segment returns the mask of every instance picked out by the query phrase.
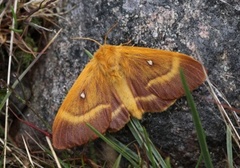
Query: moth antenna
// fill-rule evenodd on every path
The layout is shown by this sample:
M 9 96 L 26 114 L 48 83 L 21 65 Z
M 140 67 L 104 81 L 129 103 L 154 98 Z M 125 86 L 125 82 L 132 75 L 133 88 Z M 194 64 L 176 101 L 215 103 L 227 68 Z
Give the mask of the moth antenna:
M 131 40 L 128 41 L 121 44 L 122 45 L 128 45 L 133 41 Z M 131 46 L 135 46 L 133 45 L 135 44 L 131 45 Z
M 106 43 L 106 41 L 109 33 L 117 26 L 118 22 L 116 23 L 109 29 L 105 35 L 104 42 L 105 45 Z
M 101 44 L 97 41 L 91 38 L 85 37 L 76 37 L 71 39 L 77 40 L 81 39 L 79 40 L 83 39 L 81 40 L 86 40 L 93 41 L 94 42 L 100 46 L 102 46 L 102 44 Z

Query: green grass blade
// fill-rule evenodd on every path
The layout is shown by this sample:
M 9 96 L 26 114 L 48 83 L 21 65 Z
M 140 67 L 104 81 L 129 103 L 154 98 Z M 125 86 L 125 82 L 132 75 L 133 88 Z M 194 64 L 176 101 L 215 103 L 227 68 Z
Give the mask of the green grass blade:
M 198 160 L 197 164 L 196 164 L 195 168 L 199 168 L 201 163 L 202 163 L 203 159 L 203 153 L 201 152 L 199 157 Z
M 125 158 L 135 167 L 139 167 L 139 163 L 140 163 L 138 155 L 137 155 L 133 152 L 125 145 L 124 145 L 111 136 L 109 135 L 105 136 L 102 134 L 92 126 L 91 125 L 87 123 L 88 127 L 104 141 L 110 146 L 118 152 Z
M 89 58 L 93 58 L 93 55 L 86 49 L 84 49 L 85 53 L 87 54 Z
M 142 126 L 139 121 L 140 120 L 134 119 L 136 118 L 131 118 L 130 123 L 129 121 L 128 126 L 134 137 L 140 146 L 142 147 L 144 146 L 147 151 L 147 153 L 146 153 L 150 161 L 151 161 L 152 167 L 160 167 L 160 166 L 164 168 L 169 168 L 169 167 L 165 162 L 161 155 L 160 155 L 158 151 L 154 145 L 151 141 L 146 131 Z
M 144 138 L 146 141 L 146 143 L 147 155 L 151 163 L 153 168 L 157 168 L 160 166 L 158 165 L 160 164 L 156 163 L 156 159 L 154 158 L 153 149 L 154 147 L 149 138 L 147 132 L 145 128 L 143 128 L 144 130 Z
M 122 157 L 121 153 L 116 160 L 113 166 L 113 168 L 119 168 L 120 166 L 120 162 Z
M 201 150 L 204 159 L 205 165 L 208 168 L 213 168 L 212 160 L 211 159 L 208 149 L 207 145 L 206 140 L 205 134 L 201 124 L 200 118 L 196 108 L 195 104 L 193 100 L 193 98 L 187 85 L 187 83 L 183 72 L 181 69 L 180 74 L 182 82 L 184 88 L 188 103 L 191 109 L 193 120 L 195 126 L 196 132 L 197 130 L 197 135 Z

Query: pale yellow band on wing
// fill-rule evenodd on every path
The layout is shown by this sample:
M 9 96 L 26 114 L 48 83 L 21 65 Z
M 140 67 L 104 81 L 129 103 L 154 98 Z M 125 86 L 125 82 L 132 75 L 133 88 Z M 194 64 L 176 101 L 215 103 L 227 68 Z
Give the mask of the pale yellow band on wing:
M 114 118 L 119 115 L 119 113 L 123 112 L 122 111 L 122 107 L 123 109 L 124 107 L 123 103 L 122 105 L 118 107 L 118 108 L 114 110 L 112 114 L 112 118 Z
M 156 96 L 152 94 L 151 94 L 147 96 L 135 97 L 136 102 L 137 101 L 142 101 L 147 102 L 152 100 L 157 99 L 157 96 Z
M 69 122 L 73 124 L 77 124 L 85 122 L 87 122 L 94 119 L 94 118 L 98 118 L 99 116 L 98 117 L 99 112 L 106 110 L 109 108 L 110 108 L 110 104 L 101 104 L 97 106 L 84 114 L 80 115 L 73 115 L 67 111 L 61 111 L 60 115 L 61 119 Z
M 149 81 L 147 86 L 148 88 L 155 84 L 165 83 L 165 82 L 169 81 L 179 73 L 179 68 L 180 62 L 179 58 L 175 58 L 173 59 L 172 60 L 172 64 L 171 68 L 172 67 L 170 71 L 166 74 L 158 77 Z

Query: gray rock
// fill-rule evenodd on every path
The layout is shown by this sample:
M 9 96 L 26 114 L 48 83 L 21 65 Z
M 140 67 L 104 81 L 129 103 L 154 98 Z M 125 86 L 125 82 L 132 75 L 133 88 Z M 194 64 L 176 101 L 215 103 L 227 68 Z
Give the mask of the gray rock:
M 114 1 L 110 0 L 97 0 L 81 1 L 73 0 L 64 4 L 63 9 L 68 12 L 61 18 L 59 18 L 58 23 L 63 29 L 61 34 L 50 48 L 46 56 L 42 57 L 33 73 L 32 80 L 33 84 L 32 86 L 33 94 L 30 101 L 32 109 L 29 109 L 25 112 L 26 118 L 42 129 L 46 129 L 51 133 L 51 126 L 55 115 L 63 99 L 79 74 L 89 60 L 88 56 L 84 53 L 83 48 L 87 49 L 92 53 L 97 50 L 98 46 L 93 42 L 84 40 L 72 40 L 71 37 L 89 37 L 95 39 L 101 43 L 104 43 L 104 37 L 107 31 L 116 23 L 119 23 L 108 35 L 107 43 L 114 45 L 125 43 L 131 40 L 130 44 L 152 48 L 156 48 L 182 52 L 196 57 L 196 50 L 202 58 L 210 79 L 234 107 L 239 108 L 240 83 L 239 79 L 240 73 L 240 22 L 240 5 L 238 0 L 227 3 L 223 1 L 179 1 L 181 0 L 167 1 L 152 0 L 147 1 L 133 0 Z M 164 153 L 170 157 L 176 167 L 190 167 L 195 166 L 199 155 L 199 149 L 195 130 L 190 111 L 185 98 L 181 98 L 173 106 L 163 113 L 147 113 L 142 121 L 155 145 Z M 215 103 L 209 100 L 210 95 L 204 85 L 192 93 L 194 97 L 206 134 L 207 140 L 213 161 L 216 167 L 226 167 L 225 156 L 225 127 Z M 130 142 L 127 137 L 131 134 L 126 128 L 121 131 L 113 134 L 120 140 L 126 142 L 126 144 Z M 30 131 L 28 126 L 23 125 L 20 129 L 19 134 Z M 43 122 L 34 114 L 36 113 L 46 122 Z M 71 10 L 75 4 L 77 7 Z

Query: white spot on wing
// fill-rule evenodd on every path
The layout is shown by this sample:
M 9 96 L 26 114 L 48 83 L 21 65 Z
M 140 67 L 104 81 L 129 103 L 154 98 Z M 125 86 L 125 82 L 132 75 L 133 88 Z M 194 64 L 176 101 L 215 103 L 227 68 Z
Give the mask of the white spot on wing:
M 151 67 L 153 65 L 153 61 L 151 60 L 147 60 L 147 62 Z
M 83 91 L 80 95 L 80 96 L 83 100 L 86 96 L 84 92 Z

